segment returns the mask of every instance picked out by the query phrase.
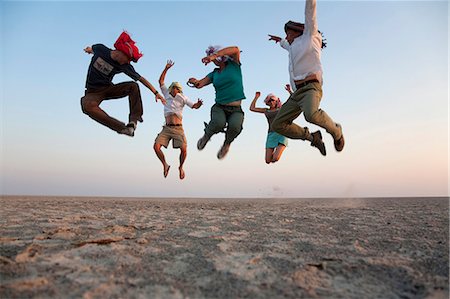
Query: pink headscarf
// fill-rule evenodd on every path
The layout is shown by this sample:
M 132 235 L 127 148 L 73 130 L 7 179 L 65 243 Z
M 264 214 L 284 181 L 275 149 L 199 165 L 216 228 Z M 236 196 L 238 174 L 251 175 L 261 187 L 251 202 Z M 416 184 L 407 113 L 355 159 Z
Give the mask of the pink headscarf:
M 209 46 L 205 51 L 206 55 L 209 56 L 216 53 L 223 48 L 223 47 L 219 45 L 214 45 L 216 46 Z M 228 56 L 221 56 L 223 57 L 218 57 L 215 59 L 219 62 L 224 61 L 226 61 L 231 58 Z
M 276 108 L 278 109 L 281 108 L 282 105 L 280 100 L 277 96 L 272 93 L 271 93 L 267 95 L 264 101 L 265 104 L 268 105 L 270 104 L 268 104 L 271 99 L 275 100 L 276 104 Z
M 131 38 L 129 34 L 125 31 L 123 31 L 115 43 L 114 46 L 116 49 L 122 52 L 130 58 L 133 62 L 137 62 L 143 55 L 135 45 L 135 43 Z

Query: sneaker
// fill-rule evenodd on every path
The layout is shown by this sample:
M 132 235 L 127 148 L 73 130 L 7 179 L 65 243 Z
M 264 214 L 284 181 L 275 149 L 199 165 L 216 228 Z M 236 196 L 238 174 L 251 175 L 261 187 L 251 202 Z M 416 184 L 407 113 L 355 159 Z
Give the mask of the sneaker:
M 131 121 L 125 126 L 132 128 L 134 129 L 132 130 L 136 130 L 137 126 L 137 122 Z
M 320 131 L 315 131 L 317 132 L 312 133 L 313 141 L 311 141 L 311 146 L 318 148 L 322 155 L 325 156 L 326 156 L 326 150 L 325 145 L 322 140 L 322 135 Z
M 342 129 L 340 125 L 338 123 L 337 126 L 341 128 L 341 136 L 338 140 L 334 140 L 334 144 L 336 151 L 341 152 L 343 150 L 345 142 L 344 137 L 342 133 Z
M 126 126 L 125 128 L 120 131 L 117 132 L 120 134 L 126 135 L 132 137 L 134 136 L 134 131 L 136 130 L 132 127 Z
M 226 143 L 224 143 L 218 153 L 217 156 L 218 159 L 223 159 L 227 154 L 229 150 L 230 146 L 230 144 Z
M 198 140 L 197 145 L 198 150 L 203 150 L 210 138 L 211 137 L 209 137 L 205 134 Z

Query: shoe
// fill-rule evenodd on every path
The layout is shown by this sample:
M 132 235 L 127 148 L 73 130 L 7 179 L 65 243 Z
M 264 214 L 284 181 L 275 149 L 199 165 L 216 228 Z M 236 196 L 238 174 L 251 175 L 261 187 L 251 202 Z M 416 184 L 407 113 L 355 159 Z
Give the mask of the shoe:
M 137 126 L 137 122 L 131 121 L 125 126 L 133 128 L 133 130 L 136 130 Z
M 203 150 L 210 138 L 211 137 L 209 137 L 205 134 L 198 140 L 197 145 L 198 150 Z
M 338 140 L 334 140 L 334 144 L 336 151 L 341 152 L 343 150 L 345 142 L 344 137 L 344 135 L 342 133 L 342 129 L 340 125 L 338 123 L 337 126 L 341 128 L 341 136 Z
M 125 128 L 120 131 L 117 132 L 120 134 L 126 135 L 132 137 L 134 136 L 134 131 L 136 130 L 132 127 L 126 126 Z
M 320 131 L 315 131 L 317 132 L 312 133 L 313 140 L 311 142 L 311 146 L 318 148 L 322 155 L 325 156 L 326 156 L 326 150 L 325 145 L 322 140 L 322 135 Z
M 341 135 L 341 138 L 337 140 L 334 140 L 334 144 L 336 151 L 341 152 L 343 150 L 345 142 L 344 137 L 345 136 Z
M 219 151 L 217 155 L 217 158 L 221 160 L 222 159 L 226 156 L 229 150 L 230 146 L 230 144 L 226 143 L 224 143 Z

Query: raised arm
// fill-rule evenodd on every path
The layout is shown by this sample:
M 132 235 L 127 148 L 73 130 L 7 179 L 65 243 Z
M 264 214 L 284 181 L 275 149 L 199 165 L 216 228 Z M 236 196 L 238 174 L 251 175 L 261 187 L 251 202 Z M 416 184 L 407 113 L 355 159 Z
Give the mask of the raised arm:
M 170 60 L 168 60 L 165 67 L 160 76 L 159 80 L 159 84 L 160 86 L 164 85 L 165 77 L 167 72 L 174 64 L 174 62 Z
M 251 103 L 250 107 L 250 111 L 260 113 L 265 113 L 266 109 L 264 108 L 256 108 L 256 102 L 260 96 L 261 94 L 258 90 L 255 94 L 255 96 Z
M 166 104 L 166 101 L 164 97 L 155 89 L 151 83 L 142 76 L 139 79 L 139 81 L 149 89 L 155 96 L 155 101 L 162 100 L 160 101 L 164 104 Z
M 285 87 L 285 89 L 290 95 L 294 93 L 293 92 L 291 88 L 290 84 L 286 84 Z
M 230 56 L 236 63 L 240 64 L 240 51 L 239 47 L 235 46 L 230 46 L 232 47 L 227 47 L 220 50 L 216 53 L 202 58 L 202 62 L 206 65 L 215 59 L 219 57 L 226 56 Z
M 308 34 L 311 35 L 317 32 L 318 32 L 318 28 L 316 12 L 316 0 L 306 0 L 305 7 L 305 30 L 304 34 Z

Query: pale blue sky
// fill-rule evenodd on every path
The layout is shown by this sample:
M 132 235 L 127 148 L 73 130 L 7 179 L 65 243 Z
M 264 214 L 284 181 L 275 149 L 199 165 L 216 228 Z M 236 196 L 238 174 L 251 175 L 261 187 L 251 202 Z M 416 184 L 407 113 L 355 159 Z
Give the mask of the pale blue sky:
M 256 91 L 261 91 L 263 97 L 272 91 L 286 101 L 287 93 L 283 88 L 288 81 L 287 52 L 267 39 L 267 34 L 282 35 L 284 23 L 289 20 L 304 21 L 304 1 L 278 2 L 273 1 L 229 2 L 124 2 L 29 2 L 5 1 L 0 3 L 1 25 L 1 194 L 202 197 L 347 197 L 376 196 L 448 196 L 448 135 L 448 32 L 449 2 L 387 1 L 318 1 L 318 27 L 324 33 L 329 45 L 322 53 L 324 83 L 321 107 L 344 128 L 346 147 L 342 153 L 335 152 L 331 137 L 322 130 L 328 153 L 324 158 L 306 142 L 291 140 L 279 164 L 269 165 L 264 164 L 264 145 L 268 125 L 263 115 L 250 112 L 248 108 Z M 166 81 L 186 82 L 189 77 L 201 78 L 214 69 L 212 65 L 204 66 L 200 61 L 208 44 L 235 45 L 240 47 L 246 99 L 243 103 L 245 118 L 243 132 L 232 145 L 229 155 L 221 162 L 215 157 L 225 136 L 216 134 L 203 151 L 196 150 L 196 142 L 203 133 L 203 121 L 209 121 L 210 106 L 215 102 L 212 85 L 198 91 L 185 86 L 185 94 L 193 100 L 202 97 L 205 105 L 199 110 L 184 109 L 184 125 L 188 143 L 188 157 L 185 165 L 186 179 L 180 182 L 177 171 L 179 150 L 165 150 L 167 160 L 172 167 L 167 179 L 163 178 L 161 165 L 153 151 L 153 142 L 163 123 L 163 107 L 143 85 L 144 123 L 139 126 L 134 139 L 119 135 L 93 121 L 81 112 L 79 101 L 83 94 L 86 74 L 91 57 L 82 51 L 85 46 L 100 42 L 110 47 L 123 29 L 129 31 L 144 55 L 134 68 L 155 86 L 167 59 L 175 60 L 175 66 L 167 73 Z M 103 107 L 109 114 L 126 121 L 128 113 L 127 99 L 102 103 Z M 115 76 L 115 82 L 129 80 L 125 75 Z M 295 122 L 305 127 L 304 117 L 300 116 Z M 318 128 L 307 124 L 313 131 Z

